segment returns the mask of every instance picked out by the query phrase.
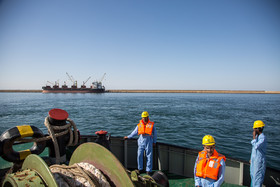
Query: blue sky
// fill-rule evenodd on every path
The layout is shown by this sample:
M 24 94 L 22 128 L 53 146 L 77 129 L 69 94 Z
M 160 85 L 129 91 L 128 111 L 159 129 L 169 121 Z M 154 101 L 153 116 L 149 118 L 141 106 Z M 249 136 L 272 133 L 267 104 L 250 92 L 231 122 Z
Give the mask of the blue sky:
M 276 0 L 186 0 L 75 0 L 46 1 L 40 0 L 1 0 L 0 5 L 0 89 L 40 89 L 49 81 L 54 82 L 59 79 L 60 85 L 68 79 L 66 71 L 77 80 L 79 85 L 89 77 L 88 87 L 91 81 L 98 80 L 106 73 L 104 84 L 107 89 L 177 89 L 188 90 L 192 89 L 205 90 L 259 90 L 280 91 L 280 1 Z

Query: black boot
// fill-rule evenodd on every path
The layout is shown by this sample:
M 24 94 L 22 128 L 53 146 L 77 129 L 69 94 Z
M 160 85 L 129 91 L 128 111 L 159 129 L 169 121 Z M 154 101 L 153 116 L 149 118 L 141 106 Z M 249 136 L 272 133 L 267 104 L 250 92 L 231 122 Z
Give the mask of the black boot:
M 139 174 L 145 173 L 144 172 L 144 170 L 138 170 Z
M 147 170 L 146 174 L 150 176 L 152 176 L 152 172 L 148 172 Z

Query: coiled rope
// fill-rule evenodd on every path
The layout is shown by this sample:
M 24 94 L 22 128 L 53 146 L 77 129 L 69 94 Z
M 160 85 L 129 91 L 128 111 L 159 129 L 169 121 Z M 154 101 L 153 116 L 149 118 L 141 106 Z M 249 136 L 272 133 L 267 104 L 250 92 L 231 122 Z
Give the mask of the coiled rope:
M 81 163 L 77 163 L 70 166 L 62 165 L 54 165 L 50 166 L 50 169 L 53 174 L 58 185 L 58 186 L 73 187 L 79 186 L 80 187 L 110 187 L 110 185 L 106 178 L 99 169 L 98 169 L 94 166 L 88 163 L 82 162 Z
M 59 134 L 61 133 L 61 135 L 67 134 L 69 131 L 70 136 L 69 141 L 67 145 L 68 146 L 73 146 L 77 144 L 78 142 L 78 134 L 77 129 L 75 123 L 70 119 L 68 117 L 66 121 L 70 122 L 69 123 L 63 126 L 54 126 L 50 125 L 48 118 L 47 116 L 45 119 L 45 125 L 48 129 L 49 135 L 51 138 L 53 142 L 55 150 L 56 164 L 59 164 L 60 162 L 60 153 L 57 140 L 57 136 L 55 133 L 55 131 L 65 130 L 61 132 Z M 73 134 L 71 128 L 72 126 L 74 130 L 74 137 L 75 137 L 73 142 Z
M 67 122 L 70 122 L 63 126 L 54 126 L 50 125 L 48 117 L 46 117 L 44 123 L 48 130 L 49 134 L 49 136 L 42 137 L 40 138 L 22 139 L 21 139 L 16 142 L 21 143 L 36 142 L 46 141 L 52 139 L 54 145 L 56 161 L 56 165 L 60 163 L 60 153 L 57 140 L 57 137 L 62 136 L 68 133 L 69 133 L 70 137 L 69 136 L 69 141 L 67 145 L 68 146 L 75 146 L 78 142 L 78 133 L 77 128 L 74 122 L 69 118 L 66 119 Z M 57 131 L 62 131 L 58 133 L 54 133 Z M 73 132 L 72 130 L 73 127 Z

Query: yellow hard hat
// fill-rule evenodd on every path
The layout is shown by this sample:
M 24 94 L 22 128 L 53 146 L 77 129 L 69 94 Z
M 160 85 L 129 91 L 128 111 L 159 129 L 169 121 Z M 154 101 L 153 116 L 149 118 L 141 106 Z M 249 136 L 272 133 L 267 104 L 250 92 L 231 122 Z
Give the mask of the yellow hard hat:
M 254 128 L 260 128 L 265 126 L 266 125 L 262 122 L 264 121 L 258 120 L 254 122 L 253 127 Z
M 149 115 L 147 111 L 146 111 L 142 112 L 142 113 L 141 117 L 144 118 L 144 117 L 148 117 Z
M 205 135 L 202 140 L 202 145 L 214 145 L 215 144 L 215 140 L 214 140 L 213 136 L 209 135 Z

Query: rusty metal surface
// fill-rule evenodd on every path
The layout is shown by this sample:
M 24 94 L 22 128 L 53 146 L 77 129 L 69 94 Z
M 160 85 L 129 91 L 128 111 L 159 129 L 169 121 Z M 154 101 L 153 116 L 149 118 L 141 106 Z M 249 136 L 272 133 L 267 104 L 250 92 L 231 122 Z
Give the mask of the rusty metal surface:
M 8 174 L 3 182 L 3 186 L 29 186 L 36 187 L 45 186 L 45 184 L 41 177 L 38 175 L 36 171 L 28 169 L 25 170 L 16 172 L 17 173 Z
M 69 165 L 71 165 L 75 163 L 84 162 L 90 163 L 103 172 L 103 174 L 111 180 L 110 182 L 114 184 L 116 186 L 125 186 L 130 187 L 134 186 L 134 185 L 127 173 L 126 170 L 116 157 L 109 151 L 107 149 L 100 145 L 95 143 L 85 143 L 81 145 L 74 151 L 74 152 L 70 160 Z
M 57 184 L 47 164 L 46 164 L 42 158 L 37 155 L 33 154 L 30 154 L 25 160 L 22 166 L 22 169 L 31 169 L 37 172 L 37 174 L 41 176 L 42 179 L 48 186 L 57 187 Z

